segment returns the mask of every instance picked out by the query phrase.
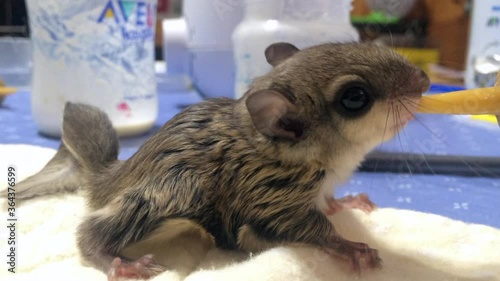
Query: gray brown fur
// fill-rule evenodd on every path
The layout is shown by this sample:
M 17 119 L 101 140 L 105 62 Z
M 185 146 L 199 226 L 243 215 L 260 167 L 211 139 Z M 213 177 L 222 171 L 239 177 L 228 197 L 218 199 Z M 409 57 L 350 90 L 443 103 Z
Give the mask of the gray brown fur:
M 86 105 L 68 103 L 65 110 L 62 152 L 69 148 L 72 157 L 65 153 L 55 157 L 62 161 L 73 161 L 77 184 L 83 184 L 88 194 L 88 202 L 93 211 L 81 224 L 78 230 L 78 244 L 83 257 L 93 265 L 105 271 L 109 269 L 112 260 L 127 246 L 144 239 L 168 220 L 177 219 L 188 219 L 203 227 L 213 236 L 217 246 L 226 249 L 260 249 L 281 243 L 296 243 L 322 247 L 343 256 L 350 256 L 353 249 L 346 240 L 337 235 L 333 226 L 318 206 L 326 186 L 340 184 L 348 178 L 366 154 L 376 146 L 397 134 L 388 129 L 407 108 L 397 107 L 402 100 L 418 98 L 429 86 L 428 77 L 400 56 L 385 48 L 361 44 L 325 44 L 299 51 L 275 46 L 274 53 L 279 55 L 268 60 L 275 68 L 267 75 L 257 78 L 243 98 L 236 100 L 221 98 L 209 100 L 189 107 L 170 120 L 127 161 L 115 160 L 118 153 L 117 137 L 106 116 L 97 109 Z M 355 81 L 368 84 L 376 102 L 367 113 L 360 116 L 350 116 L 340 112 L 335 100 L 345 85 Z M 371 252 L 369 262 L 376 264 L 380 262 L 375 250 L 366 249 Z M 270 102 L 260 105 L 259 98 Z M 83 126 L 88 130 L 77 129 L 76 125 Z

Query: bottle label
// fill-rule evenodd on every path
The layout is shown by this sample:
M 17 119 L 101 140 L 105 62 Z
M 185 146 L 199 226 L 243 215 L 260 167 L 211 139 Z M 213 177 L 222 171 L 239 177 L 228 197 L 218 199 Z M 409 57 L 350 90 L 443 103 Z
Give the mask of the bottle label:
M 151 40 L 154 36 L 154 30 L 156 5 L 142 1 L 118 0 L 117 1 L 109 0 L 102 11 L 97 21 L 98 23 L 107 24 L 106 21 L 111 20 L 119 27 L 122 34 L 123 39 L 125 43 L 136 42 L 140 42 L 144 40 Z

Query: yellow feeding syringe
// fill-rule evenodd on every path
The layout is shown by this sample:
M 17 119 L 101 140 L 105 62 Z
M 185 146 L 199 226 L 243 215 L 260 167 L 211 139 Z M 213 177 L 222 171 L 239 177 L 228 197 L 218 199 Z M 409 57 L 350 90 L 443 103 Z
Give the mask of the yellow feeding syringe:
M 420 113 L 451 114 L 478 115 L 487 114 L 500 115 L 500 87 L 491 87 L 487 88 L 481 88 L 466 90 L 423 96 L 420 102 L 418 109 L 419 114 Z
M 500 73 L 499 73 L 494 87 L 480 88 L 449 92 L 440 94 L 424 95 L 421 100 L 417 111 L 420 113 L 448 114 L 463 115 L 481 115 L 485 114 L 500 115 Z

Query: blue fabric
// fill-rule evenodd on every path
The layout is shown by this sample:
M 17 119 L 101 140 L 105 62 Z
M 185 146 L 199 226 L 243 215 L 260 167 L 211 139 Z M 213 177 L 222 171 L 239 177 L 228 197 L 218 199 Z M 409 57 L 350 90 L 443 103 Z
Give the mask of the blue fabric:
M 336 191 L 338 196 L 367 192 L 380 207 L 393 207 L 433 213 L 468 222 L 485 224 L 500 228 L 500 180 L 487 178 L 472 178 L 437 175 L 412 175 L 381 173 L 356 173 L 352 179 Z M 379 149 L 385 151 L 410 152 L 431 154 L 500 157 L 500 128 L 495 124 L 472 120 L 455 116 L 419 115 L 396 139 L 383 145 Z M 20 92 L 7 98 L 0 110 L 0 143 L 5 144 L 30 144 L 44 147 L 57 148 L 60 143 L 59 139 L 50 139 L 39 134 L 31 115 L 29 92 Z M 128 159 L 148 137 L 185 106 L 201 101 L 200 97 L 193 92 L 174 92 L 176 93 L 160 94 L 160 113 L 154 129 L 146 135 L 121 140 L 121 148 L 120 159 Z M 434 85 L 430 92 L 441 92 L 461 89 L 456 87 Z

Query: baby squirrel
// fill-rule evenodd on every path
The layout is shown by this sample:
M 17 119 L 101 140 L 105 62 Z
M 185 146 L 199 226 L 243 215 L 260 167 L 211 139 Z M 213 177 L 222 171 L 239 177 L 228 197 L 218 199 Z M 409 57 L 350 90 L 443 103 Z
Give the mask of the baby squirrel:
M 62 143 L 56 154 L 40 172 L 19 183 L 18 199 L 84 188 L 91 211 L 78 227 L 78 247 L 83 258 L 97 268 L 109 273 L 110 279 L 122 276 L 149 278 L 165 270 L 149 254 L 137 260 L 127 260 L 119 253 L 130 244 L 143 240 L 155 230 L 169 231 L 170 222 L 180 219 L 189 221 L 207 230 L 218 248 L 260 251 L 276 245 L 299 244 L 318 247 L 337 257 L 346 258 L 354 271 L 359 272 L 365 263 L 369 268 L 380 267 L 381 261 L 378 252 L 365 244 L 347 240 L 339 235 L 327 217 L 347 204 L 369 210 L 374 207 L 366 195 L 333 199 L 333 187 L 346 181 L 372 149 L 395 136 L 413 117 L 420 97 L 431 86 L 427 75 L 400 55 L 387 48 L 363 43 L 328 43 L 300 49 L 289 43 L 280 42 L 270 45 L 265 51 L 266 61 L 274 67 L 270 72 L 256 79 L 241 99 L 215 98 L 190 106 L 172 118 L 141 146 L 132 157 L 125 161 L 118 160 L 119 140 L 107 115 L 94 106 L 67 102 L 64 109 Z

